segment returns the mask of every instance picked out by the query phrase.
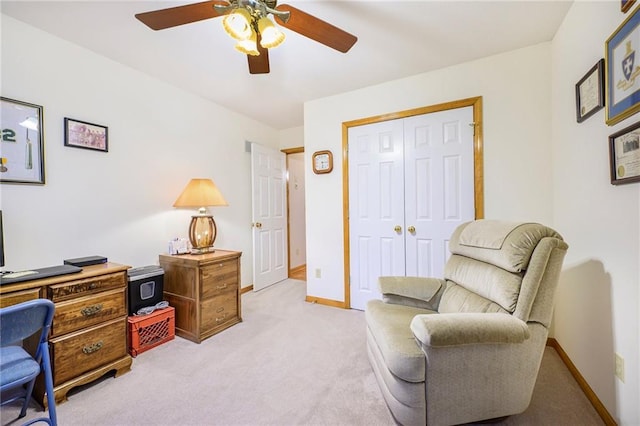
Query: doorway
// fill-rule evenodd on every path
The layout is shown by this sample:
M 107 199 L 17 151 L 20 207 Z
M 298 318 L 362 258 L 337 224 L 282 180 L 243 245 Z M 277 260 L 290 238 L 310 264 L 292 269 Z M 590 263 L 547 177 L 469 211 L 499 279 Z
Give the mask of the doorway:
M 287 183 L 288 253 L 289 265 L 288 278 L 306 281 L 306 225 L 305 202 L 305 186 L 304 147 L 295 147 L 297 148 L 283 149 L 282 151 L 286 156 L 287 178 Z

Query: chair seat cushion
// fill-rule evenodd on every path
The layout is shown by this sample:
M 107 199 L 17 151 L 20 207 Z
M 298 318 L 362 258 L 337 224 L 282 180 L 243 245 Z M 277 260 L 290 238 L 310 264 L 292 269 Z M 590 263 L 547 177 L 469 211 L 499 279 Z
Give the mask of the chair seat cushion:
M 425 378 L 425 356 L 415 339 L 410 327 L 412 319 L 417 315 L 435 313 L 434 311 L 414 307 L 385 303 L 379 300 L 372 300 L 367 303 L 365 314 L 367 325 L 385 361 L 387 367 L 394 375 L 403 380 L 414 383 L 423 382 Z
M 8 388 L 16 385 L 20 383 L 26 383 L 38 375 L 40 371 L 40 366 L 22 347 L 14 346 L 9 346 L 0 348 L 0 378 L 0 385 L 3 389 L 6 385 Z

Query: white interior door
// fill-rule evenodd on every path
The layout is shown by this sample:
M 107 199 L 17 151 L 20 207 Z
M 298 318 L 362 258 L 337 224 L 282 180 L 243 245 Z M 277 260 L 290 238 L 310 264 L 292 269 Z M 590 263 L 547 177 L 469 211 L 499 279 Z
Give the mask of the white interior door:
M 348 134 L 349 182 L 350 291 L 351 307 L 362 310 L 367 300 L 378 297 L 377 278 L 382 275 L 405 275 L 405 255 L 404 237 L 402 231 L 404 226 L 403 127 L 402 120 L 392 120 L 363 126 L 351 127 Z
M 377 288 L 377 278 L 383 275 L 441 277 L 448 255 L 448 239 L 457 225 L 475 217 L 473 139 L 473 107 L 467 107 L 349 128 L 348 138 L 349 186 L 350 290 L 351 308 L 363 310 L 368 300 L 381 297 Z
M 448 246 L 449 238 L 457 226 L 475 218 L 473 136 L 473 107 L 468 107 L 409 117 L 404 120 L 405 188 L 405 212 L 406 276 L 443 277 L 444 267 L 449 255 Z
M 287 278 L 288 274 L 287 253 L 286 188 L 286 165 L 285 154 L 276 150 L 252 143 L 251 149 L 252 167 L 253 253 L 253 284 L 254 292 Z

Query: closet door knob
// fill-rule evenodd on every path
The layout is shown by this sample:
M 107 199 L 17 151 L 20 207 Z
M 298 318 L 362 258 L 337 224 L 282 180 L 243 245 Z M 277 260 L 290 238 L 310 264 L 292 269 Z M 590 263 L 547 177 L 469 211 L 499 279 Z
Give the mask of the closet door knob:
M 394 231 L 398 233 L 400 233 L 402 230 L 401 226 L 397 225 L 394 227 Z
M 410 226 L 407 228 L 408 232 L 413 233 L 411 234 L 415 233 L 416 230 L 414 226 Z

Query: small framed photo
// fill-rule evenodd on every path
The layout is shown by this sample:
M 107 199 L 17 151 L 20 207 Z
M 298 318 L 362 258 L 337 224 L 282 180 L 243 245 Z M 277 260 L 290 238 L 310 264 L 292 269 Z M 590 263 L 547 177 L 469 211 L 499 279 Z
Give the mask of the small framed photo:
M 625 13 L 630 10 L 633 5 L 636 1 L 637 0 L 621 0 L 621 10 L 624 14 Z
M 69 118 L 64 118 L 64 145 L 66 146 L 94 150 L 108 152 L 108 127 Z
M 43 107 L 38 105 L 2 97 L 0 97 L 1 108 L 0 113 L 0 183 L 45 184 L 43 121 Z
M 612 185 L 617 185 L 635 182 L 640 182 L 640 121 L 609 136 L 610 169 L 611 181 Z
M 582 122 L 595 113 L 604 107 L 604 59 L 600 59 L 575 86 L 576 98 L 576 108 L 577 122 Z
M 613 125 L 627 118 L 640 111 L 640 53 L 636 63 L 636 50 L 640 48 L 640 14 L 636 8 L 622 23 L 610 37 L 605 41 L 606 107 L 606 125 Z

